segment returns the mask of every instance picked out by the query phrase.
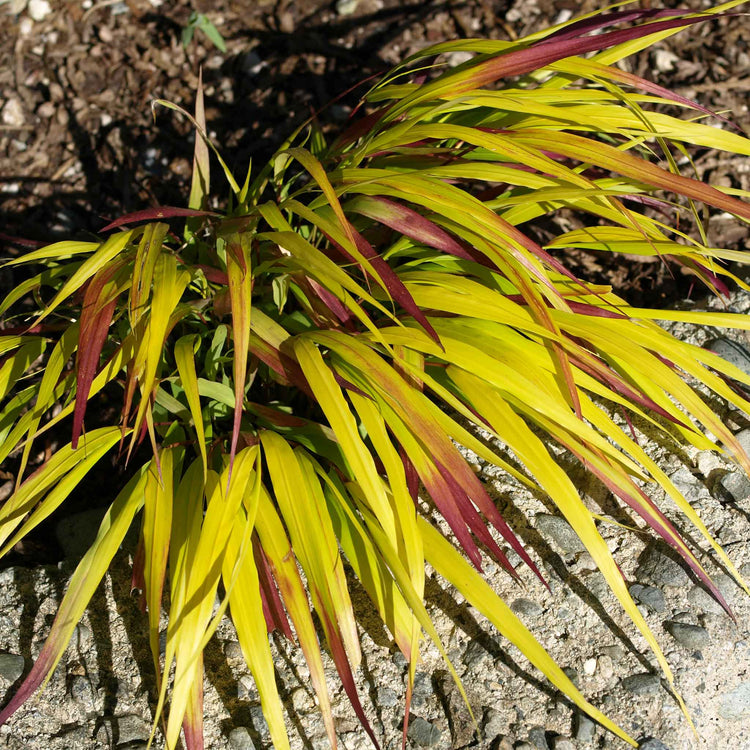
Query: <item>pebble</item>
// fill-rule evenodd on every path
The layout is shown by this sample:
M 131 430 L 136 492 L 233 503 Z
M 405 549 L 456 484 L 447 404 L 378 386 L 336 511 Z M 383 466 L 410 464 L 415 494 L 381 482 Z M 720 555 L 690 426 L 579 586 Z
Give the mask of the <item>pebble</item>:
M 487 740 L 494 740 L 506 730 L 507 723 L 500 711 L 493 708 L 486 708 L 483 715 L 482 728 L 484 735 Z
M 28 14 L 32 20 L 36 22 L 43 21 L 52 11 L 50 4 L 47 0 L 29 0 L 27 7 Z
M 573 553 L 584 552 L 586 548 L 567 521 L 560 517 L 546 514 L 537 514 L 535 518 L 535 526 L 543 535 L 550 538 L 563 553 Z
M 580 742 L 591 742 L 594 738 L 596 730 L 596 724 L 589 717 L 584 714 L 579 713 L 575 715 L 573 731 L 576 740 Z
M 545 727 L 537 726 L 531 728 L 528 733 L 529 742 L 538 750 L 549 750 L 549 745 L 547 740 Z
M 750 375 L 750 352 L 740 344 L 725 338 L 718 338 L 708 344 L 706 348 L 719 356 L 745 373 Z
M 533 618 L 539 617 L 544 611 L 543 607 L 535 601 L 525 598 L 518 598 L 513 601 L 510 606 L 513 612 L 518 615 Z
M 653 695 L 658 693 L 660 689 L 660 678 L 656 675 L 649 673 L 639 673 L 623 678 L 621 681 L 622 686 L 630 693 L 636 695 Z
M 81 705 L 87 713 L 92 713 L 96 711 L 95 703 L 96 695 L 94 687 L 91 682 L 90 678 L 80 675 L 71 678 L 69 684 L 69 691 L 74 700 Z
M 23 674 L 25 666 L 25 661 L 23 656 L 10 653 L 0 654 L 0 677 L 4 678 L 7 682 L 12 683 L 16 682 Z
M 750 498 L 750 481 L 744 472 L 740 471 L 726 473 L 719 481 L 719 483 L 724 492 L 733 500 L 738 503 L 742 503 Z
M 658 546 L 651 545 L 641 554 L 635 574 L 638 580 L 644 579 L 656 585 L 677 587 L 687 585 L 690 580 L 688 575 L 681 565 L 670 557 L 664 554 Z
M 420 671 L 416 671 L 414 678 L 413 693 L 423 696 L 433 694 L 433 687 L 430 674 Z
M 579 687 L 579 675 L 577 671 L 573 668 L 569 667 L 565 667 L 562 671 L 563 671 L 570 681 L 577 687 Z
M 392 707 L 398 704 L 398 696 L 396 692 L 390 688 L 386 687 L 380 687 L 377 691 L 377 702 L 379 706 L 386 707 Z
M 671 749 L 659 740 L 655 738 L 645 738 L 639 745 L 639 750 L 669 750 Z
M 571 739 L 564 737 L 556 737 L 553 742 L 553 746 L 554 750 L 576 750 L 576 746 Z
M 314 707 L 314 702 L 308 691 L 301 687 L 292 691 L 290 698 L 295 712 L 300 713 L 306 713 L 311 711 Z
M 15 484 L 13 480 L 8 480 L 0 484 L 0 502 L 4 501 L 12 494 L 14 490 Z M 11 283 L 8 288 L 9 290 L 13 288 Z
M 22 105 L 19 99 L 15 98 L 9 98 L 2 109 L 2 123 L 11 128 L 21 128 L 25 123 L 25 118 Z
M 240 661 L 244 659 L 242 649 L 238 641 L 234 640 L 227 641 L 224 646 L 224 655 L 228 661 Z
M 694 503 L 702 497 L 705 493 L 705 487 L 687 466 L 683 465 L 668 477 L 677 489 L 681 492 L 690 503 Z
M 722 718 L 732 721 L 750 718 L 750 682 L 743 682 L 722 697 L 719 708 L 719 713 Z
M 442 737 L 442 732 L 437 726 L 426 720 L 420 717 L 415 717 L 410 721 L 407 734 L 409 739 L 417 745 L 424 747 L 432 747 L 438 744 Z
M 256 750 L 256 747 L 251 737 L 249 729 L 246 727 L 235 727 L 228 735 L 229 745 L 232 750 Z
M 661 72 L 667 72 L 673 70 L 676 64 L 680 59 L 678 55 L 666 49 L 657 49 L 654 53 L 654 64 L 657 70 Z
M 355 13 L 359 4 L 359 0 L 337 0 L 336 5 L 336 11 L 339 16 L 347 16 Z
M 688 600 L 691 606 L 704 612 L 715 614 L 726 614 L 724 609 L 708 591 L 699 586 L 694 586 L 688 593 Z
M 588 676 L 593 676 L 596 671 L 597 667 L 597 658 L 589 658 L 584 662 L 583 667 L 584 674 Z
M 116 727 L 117 731 L 118 744 L 124 744 L 142 741 L 148 741 L 151 729 L 150 725 L 140 716 L 136 714 L 128 714 L 116 718 L 112 721 Z
M 701 626 L 672 621 L 665 622 L 665 628 L 676 641 L 687 648 L 699 650 L 705 647 L 710 641 L 709 635 L 706 629 Z
M 642 604 L 654 612 L 662 612 L 666 610 L 666 601 L 664 593 L 658 588 L 651 586 L 639 584 L 635 584 L 629 587 L 629 592 L 636 602 Z
M 467 668 L 472 669 L 476 668 L 482 665 L 490 656 L 485 648 L 477 641 L 471 641 L 467 647 L 462 657 L 462 662 Z
M 750 428 L 745 428 L 736 434 L 735 436 L 743 450 L 750 456 Z
M 250 708 L 250 718 L 255 731 L 260 735 L 261 739 L 268 739 L 270 736 L 270 731 L 261 706 L 257 705 Z

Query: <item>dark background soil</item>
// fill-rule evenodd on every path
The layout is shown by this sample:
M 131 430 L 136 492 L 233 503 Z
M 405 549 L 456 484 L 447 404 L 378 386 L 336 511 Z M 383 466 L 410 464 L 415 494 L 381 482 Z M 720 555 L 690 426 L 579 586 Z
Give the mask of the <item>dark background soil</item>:
M 599 0 L 337 0 L 178 1 L 144 0 L 58 0 L 45 8 L 45 0 L 8 0 L 0 11 L 0 149 L 0 233 L 45 241 L 100 229 L 109 218 L 154 204 L 186 204 L 193 136 L 190 124 L 175 113 L 160 108 L 154 121 L 149 102 L 162 97 L 191 109 L 200 66 L 203 70 L 210 132 L 231 167 L 244 176 L 249 158 L 261 164 L 298 123 L 322 108 L 320 120 L 333 126 L 343 121 L 368 85 L 364 82 L 428 43 L 471 36 L 509 39 L 607 4 Z M 747 104 L 750 87 L 750 20 L 738 17 L 697 25 L 633 61 L 634 70 L 719 110 L 730 110 L 740 126 L 750 126 Z M 227 51 L 222 53 L 198 31 L 186 51 L 179 40 L 192 9 L 205 12 L 226 40 Z M 698 153 L 698 165 L 708 179 L 740 187 L 742 182 L 731 164 L 708 152 Z M 325 106 L 351 87 L 357 87 L 330 108 Z M 711 3 L 683 2 L 694 9 Z

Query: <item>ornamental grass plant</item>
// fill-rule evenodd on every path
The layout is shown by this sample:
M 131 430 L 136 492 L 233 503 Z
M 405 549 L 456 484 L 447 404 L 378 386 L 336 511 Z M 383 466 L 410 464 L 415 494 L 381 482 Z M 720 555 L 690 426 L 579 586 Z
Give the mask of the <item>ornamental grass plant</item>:
M 50 675 L 132 523 L 140 524 L 133 578 L 141 588 L 159 692 L 153 731 L 161 724 L 168 747 L 202 748 L 203 650 L 224 614 L 231 616 L 276 749 L 290 747 L 267 634 L 276 629 L 302 649 L 332 747 L 337 740 L 321 652 L 327 649 L 363 728 L 377 746 L 353 679 L 361 658 L 358 623 L 350 601 L 350 582 L 356 577 L 409 666 L 404 733 L 421 640 L 432 639 L 464 692 L 424 605 L 425 565 L 446 579 L 578 707 L 628 743 L 636 743 L 587 700 L 482 576 L 482 565 L 492 559 L 515 578 L 509 550 L 542 575 L 459 450 L 460 445 L 549 499 L 576 532 L 672 685 L 672 673 L 598 528 L 601 522 L 557 460 L 562 449 L 607 488 L 641 528 L 664 540 L 724 607 L 729 608 L 692 549 L 653 498 L 665 494 L 692 536 L 705 539 L 718 561 L 747 592 L 747 586 L 686 499 L 634 437 L 630 419 L 643 420 L 666 445 L 727 453 L 750 473 L 750 459 L 701 394 L 707 390 L 748 414 L 750 377 L 709 351 L 675 339 L 656 320 L 750 330 L 746 315 L 635 308 L 610 287 L 574 276 L 565 265 L 571 248 L 654 258 L 689 273 L 716 295 L 726 295 L 728 284 L 748 288 L 728 264 L 746 261 L 745 252 L 709 246 L 703 228 L 704 212 L 715 209 L 750 222 L 750 195 L 690 177 L 690 156 L 698 146 L 750 157 L 750 141 L 724 116 L 617 67 L 621 59 L 720 13 L 739 19 L 736 0 L 705 13 L 613 7 L 512 42 L 471 40 L 434 45 L 412 56 L 368 91 L 356 116 L 334 139 L 307 123 L 263 168 L 235 177 L 208 139 L 200 89 L 193 121 L 197 133 L 192 188 L 186 207 L 160 207 L 124 216 L 103 229 L 100 242 L 61 241 L 5 263 L 30 268 L 28 277 L 0 303 L 0 459 L 17 474 L 15 492 L 0 506 L 0 556 L 59 508 L 96 463 L 112 453 L 127 467 L 129 480 L 108 509 L 95 541 L 74 572 L 49 636 L 32 670 L 0 715 L 5 722 Z M 562 212 L 575 212 L 582 228 L 563 231 L 541 247 L 528 227 Z M 54 426 L 67 429 L 71 441 L 31 468 L 34 448 Z M 104 394 L 120 399 L 116 419 L 90 430 L 85 426 Z M 212 160 L 230 186 L 223 211 L 209 202 Z M 469 60 L 451 68 L 445 61 L 455 52 L 469 53 Z M 167 614 L 166 644 L 160 654 L 160 619 Z

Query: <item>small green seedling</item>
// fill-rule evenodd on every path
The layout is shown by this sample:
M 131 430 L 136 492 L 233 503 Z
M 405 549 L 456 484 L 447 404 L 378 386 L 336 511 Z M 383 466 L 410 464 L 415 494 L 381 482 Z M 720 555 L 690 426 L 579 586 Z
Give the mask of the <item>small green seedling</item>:
M 191 41 L 196 29 L 204 33 L 213 44 L 218 49 L 222 52 L 226 52 L 226 44 L 223 37 L 216 27 L 205 14 L 193 11 L 190 16 L 187 25 L 183 28 L 181 37 L 182 45 L 186 50 Z

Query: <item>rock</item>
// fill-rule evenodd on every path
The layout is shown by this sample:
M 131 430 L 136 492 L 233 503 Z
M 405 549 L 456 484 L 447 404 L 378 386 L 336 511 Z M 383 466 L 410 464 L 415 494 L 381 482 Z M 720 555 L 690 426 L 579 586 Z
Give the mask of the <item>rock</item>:
M 585 660 L 583 667 L 584 674 L 588 676 L 593 676 L 596 671 L 597 665 L 597 659 L 593 657 Z
M 532 618 L 539 617 L 544 611 L 543 607 L 535 601 L 524 598 L 518 598 L 513 601 L 510 606 L 513 612 L 521 616 Z
M 578 536 L 567 522 L 562 517 L 545 514 L 537 514 L 535 518 L 535 526 L 544 536 L 550 538 L 563 553 L 577 553 L 585 551 L 585 547 Z
M 241 647 L 238 641 L 234 640 L 226 642 L 223 649 L 225 657 L 229 661 L 242 661 L 244 657 Z
M 408 663 L 401 651 L 395 651 L 392 656 L 391 659 L 394 665 L 399 668 L 404 668 Z
M 92 644 L 93 635 L 91 630 L 87 625 L 80 623 L 75 627 L 71 641 L 71 644 L 76 646 L 81 651 L 86 651 L 88 647 Z
M 96 710 L 95 702 L 97 695 L 89 677 L 77 675 L 70 679 L 69 686 L 69 691 L 74 700 L 85 710 L 87 714 L 93 714 Z
M 629 587 L 629 591 L 634 600 L 655 612 L 662 612 L 666 610 L 666 602 L 664 594 L 661 590 L 655 587 L 641 584 L 635 584 Z
M 591 742 L 594 738 L 596 730 L 596 725 L 586 714 L 576 713 L 574 720 L 573 732 L 576 740 L 580 742 Z
M 601 654 L 611 659 L 614 664 L 619 664 L 625 656 L 625 653 L 622 647 L 618 645 L 611 645 L 609 646 L 605 646 L 601 648 Z
M 414 677 L 413 693 L 424 696 L 433 694 L 433 687 L 431 677 L 431 675 L 425 672 L 417 671 Z
M 719 708 L 719 715 L 723 718 L 732 721 L 750 718 L 750 682 L 742 682 L 735 688 L 722 696 Z
M 680 60 L 679 56 L 672 52 L 666 49 L 657 49 L 654 53 L 654 64 L 657 70 L 661 72 L 667 72 L 672 70 L 675 68 L 675 64 Z
M 25 665 L 24 657 L 20 655 L 9 653 L 0 654 L 0 676 L 9 683 L 13 683 L 21 677 L 24 671 Z
M 13 480 L 8 480 L 0 484 L 0 502 L 4 501 L 14 492 L 15 483 Z M 9 282 L 7 289 L 9 291 L 13 289 L 13 284 L 12 279 Z
M 719 480 L 719 484 L 726 496 L 735 502 L 740 503 L 747 501 L 750 496 L 750 480 L 742 470 L 731 472 L 726 474 Z
M 70 748 L 82 748 L 91 747 L 91 739 L 88 727 L 84 726 L 71 726 L 67 727 L 63 727 L 60 733 L 56 735 L 55 739 L 60 740 L 64 743 L 63 747 Z
M 706 348 L 719 356 L 745 373 L 750 375 L 750 352 L 744 347 L 738 343 L 722 337 L 716 339 L 708 344 Z
M 471 641 L 467 647 L 462 657 L 462 661 L 465 666 L 470 669 L 473 669 L 479 666 L 490 657 L 486 649 L 477 641 Z
M 290 698 L 294 710 L 297 714 L 310 712 L 315 706 L 314 702 L 311 696 L 305 688 L 300 687 L 292 691 Z
M 679 491 L 684 495 L 688 502 L 695 503 L 700 497 L 706 493 L 706 488 L 687 466 L 683 465 L 668 477 Z
M 564 667 L 563 671 L 570 681 L 577 687 L 579 687 L 579 675 L 577 671 L 573 668 L 569 667 Z
M 263 740 L 270 738 L 270 731 L 261 706 L 257 705 L 250 708 L 250 718 L 253 727 L 260 737 Z
M 671 749 L 659 740 L 655 738 L 646 738 L 640 742 L 639 746 L 639 750 L 669 750 Z
M 743 450 L 750 456 L 750 428 L 745 428 L 736 434 L 735 436 Z
M 256 750 L 256 747 L 251 737 L 249 729 L 241 726 L 231 730 L 228 737 L 229 745 L 232 750 Z
M 377 701 L 379 706 L 386 707 L 392 707 L 398 704 L 398 696 L 396 692 L 390 688 L 386 687 L 380 687 L 377 691 Z
M 641 555 L 635 574 L 638 580 L 647 580 L 656 585 L 677 587 L 687 585 L 690 580 L 686 572 L 679 563 L 662 552 L 659 546 L 653 544 L 648 546 Z
M 488 740 L 493 740 L 500 736 L 503 732 L 507 730 L 507 721 L 503 719 L 502 712 L 492 708 L 486 708 L 484 712 L 481 726 L 484 736 Z
M 707 646 L 710 641 L 709 635 L 706 629 L 700 626 L 672 621 L 665 622 L 665 628 L 676 641 L 687 648 L 699 650 Z
M 408 738 L 418 745 L 424 747 L 432 747 L 438 744 L 442 737 L 442 733 L 438 727 L 430 722 L 420 717 L 414 717 L 409 724 L 408 733 Z
M 343 16 L 351 15 L 356 12 L 359 4 L 359 0 L 337 0 L 336 5 L 336 11 L 338 15 Z
M 21 101 L 17 98 L 9 98 L 2 109 L 2 123 L 10 128 L 22 128 L 25 123 L 25 117 Z
M 531 727 L 528 733 L 529 742 L 538 750 L 549 750 L 549 746 L 546 735 L 546 731 L 542 726 Z
M 553 750 L 576 750 L 576 746 L 571 739 L 564 737 L 559 736 L 554 739 L 553 744 Z
M 53 11 L 48 0 L 29 0 L 27 7 L 27 11 L 32 20 L 37 22 L 42 21 Z
M 726 614 L 724 609 L 708 591 L 699 586 L 694 586 L 688 594 L 688 600 L 691 606 L 708 613 L 717 614 Z
M 653 695 L 659 692 L 660 688 L 660 680 L 658 676 L 650 673 L 639 673 L 623 678 L 621 681 L 622 686 L 629 692 L 635 695 Z
M 140 716 L 136 714 L 128 714 L 114 719 L 117 730 L 117 738 L 118 744 L 124 744 L 142 741 L 147 742 L 149 738 L 151 729 L 150 725 Z

